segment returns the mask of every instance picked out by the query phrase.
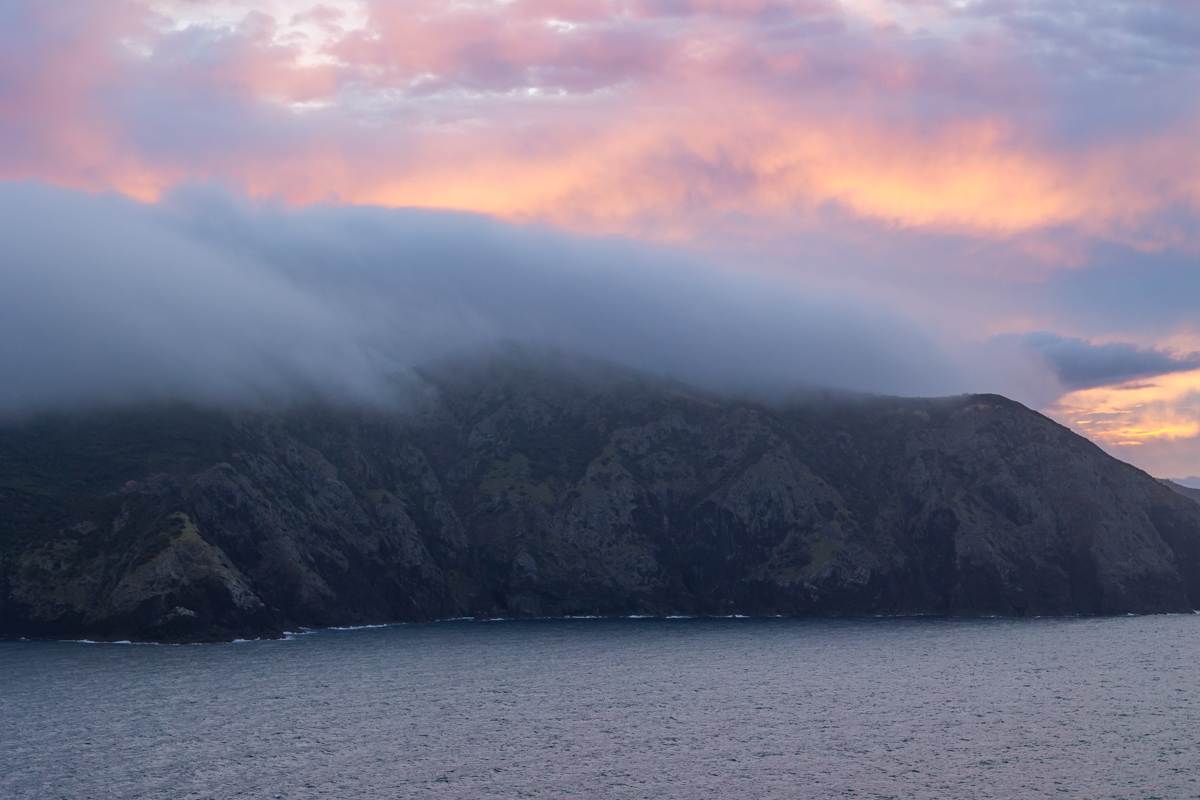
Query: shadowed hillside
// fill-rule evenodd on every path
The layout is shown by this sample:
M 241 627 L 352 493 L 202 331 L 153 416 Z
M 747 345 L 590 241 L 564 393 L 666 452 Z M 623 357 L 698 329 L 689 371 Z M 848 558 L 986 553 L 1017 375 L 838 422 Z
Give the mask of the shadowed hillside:
M 1188 610 L 1200 606 L 1200 506 L 1037 413 L 996 395 L 912 400 L 817 394 L 773 405 L 719 398 L 662 380 L 600 364 L 512 351 L 430 365 L 405 411 L 308 405 L 270 412 L 204 410 L 186 406 L 135 407 L 39 418 L 0 426 L 0 635 L 21 636 L 205 639 L 276 634 L 291 627 L 475 615 L 654 614 L 1090 614 Z
M 1182 485 L 1176 482 L 1164 479 L 1163 483 L 1176 492 L 1197 502 L 1200 503 L 1200 489 Z

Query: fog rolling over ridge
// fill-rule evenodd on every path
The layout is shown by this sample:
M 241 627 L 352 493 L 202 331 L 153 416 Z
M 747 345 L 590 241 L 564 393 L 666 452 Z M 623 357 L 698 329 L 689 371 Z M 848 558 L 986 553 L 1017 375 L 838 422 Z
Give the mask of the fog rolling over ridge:
M 0 184 L 0 230 L 7 254 L 0 264 L 0 414 L 169 398 L 215 403 L 272 402 L 299 392 L 376 403 L 392 397 L 389 379 L 404 369 L 443 355 L 504 340 L 549 346 L 664 374 L 712 389 L 758 392 L 812 385 L 893 394 L 943 394 L 974 390 L 1003 390 L 1031 403 L 1057 389 L 1047 369 L 1010 350 L 945 347 L 930 331 L 883 306 L 743 268 L 713 265 L 683 253 L 619 240 L 580 237 L 458 213 L 354 207 L 287 208 L 248 201 L 208 187 L 186 189 L 154 207 L 111 195 L 92 195 L 28 183 Z
M 1159 482 L 1016 401 L 966 390 L 998 386 L 1026 401 L 1113 373 L 1136 374 L 1162 353 L 1046 335 L 946 346 L 951 336 L 870 304 L 746 266 L 710 263 L 677 251 L 499 223 L 482 216 L 362 207 L 290 209 L 196 187 L 156 205 L 27 185 L 0 188 L 0 213 L 9 247 L 0 295 L 0 504 L 0 636 L 188 641 L 274 636 L 301 627 L 469 617 L 609 615 L 1027 615 L 1189 611 L 1200 606 L 1200 508 L 1185 488 Z M 764 402 L 810 386 L 879 394 L 951 394 L 938 400 L 839 394 L 836 402 Z M 38 410 L 89 410 L 41 417 Z

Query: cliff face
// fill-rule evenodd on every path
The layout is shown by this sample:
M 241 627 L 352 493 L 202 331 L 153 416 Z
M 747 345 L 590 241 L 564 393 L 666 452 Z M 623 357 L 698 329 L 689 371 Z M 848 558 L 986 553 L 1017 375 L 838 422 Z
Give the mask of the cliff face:
M 1014 401 L 992 395 L 941 399 L 813 398 L 773 407 L 716 398 L 662 381 L 595 365 L 500 358 L 430 367 L 406 412 L 309 406 L 280 412 L 223 412 L 181 407 L 142 408 L 45 417 L 0 427 L 0 636 L 205 639 L 274 634 L 291 627 L 447 617 L 590 614 L 1038 614 L 1182 611 L 1200 607 L 1200 506 Z
M 1200 489 L 1187 486 L 1168 480 L 1161 481 L 1174 491 L 1199 503 L 1200 503 Z

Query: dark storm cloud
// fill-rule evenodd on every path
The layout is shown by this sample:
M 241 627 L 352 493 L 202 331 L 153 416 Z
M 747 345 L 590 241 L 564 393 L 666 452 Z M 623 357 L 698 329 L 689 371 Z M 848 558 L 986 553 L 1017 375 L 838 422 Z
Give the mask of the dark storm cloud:
M 1158 349 L 1138 347 L 1128 343 L 1110 343 L 1096 344 L 1083 339 L 1064 337 L 1048 332 L 1035 332 L 1019 337 L 1020 344 L 1041 356 L 1067 389 L 1079 389 L 1106 385 L 1164 374 L 1200 369 L 1200 353 L 1177 354 Z

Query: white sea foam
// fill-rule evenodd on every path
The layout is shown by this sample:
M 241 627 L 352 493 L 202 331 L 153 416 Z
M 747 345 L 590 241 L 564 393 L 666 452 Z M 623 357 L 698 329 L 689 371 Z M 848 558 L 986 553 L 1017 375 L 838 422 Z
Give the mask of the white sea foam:
M 349 631 L 370 629 L 383 628 L 404 623 L 374 623 L 372 624 L 367 624 L 343 626 L 334 626 L 327 628 L 327 630 L 342 631 Z
M 295 640 L 301 637 L 309 635 L 313 633 L 315 629 L 307 628 L 303 628 L 296 631 L 284 631 L 279 639 L 282 641 L 286 641 Z

